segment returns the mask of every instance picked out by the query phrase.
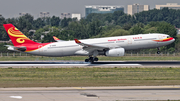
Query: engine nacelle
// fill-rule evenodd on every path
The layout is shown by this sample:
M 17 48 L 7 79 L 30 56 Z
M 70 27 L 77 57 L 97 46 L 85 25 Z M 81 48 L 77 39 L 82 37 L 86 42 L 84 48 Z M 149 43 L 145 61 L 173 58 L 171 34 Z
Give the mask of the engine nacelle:
M 124 48 L 118 48 L 116 49 L 111 49 L 105 52 L 106 57 L 107 56 L 114 57 L 124 56 L 125 51 Z

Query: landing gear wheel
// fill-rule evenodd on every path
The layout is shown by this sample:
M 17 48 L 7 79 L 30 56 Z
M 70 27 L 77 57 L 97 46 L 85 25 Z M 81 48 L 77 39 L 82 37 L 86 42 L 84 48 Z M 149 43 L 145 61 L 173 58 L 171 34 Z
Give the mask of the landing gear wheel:
M 157 47 L 158 51 L 157 50 L 157 54 L 160 54 L 160 50 L 159 52 L 160 48 L 161 47 Z
M 89 57 L 89 59 L 85 59 L 85 62 L 89 62 L 94 63 L 94 61 L 93 57 Z
M 160 51 L 157 51 L 157 54 L 160 54 Z
M 94 61 L 98 61 L 98 60 L 97 56 L 95 59 L 94 57 Z
M 89 62 L 94 63 L 94 61 L 93 57 L 89 57 Z
M 89 57 L 89 60 L 92 61 L 93 59 L 93 57 Z
M 96 57 L 89 56 L 89 58 L 84 60 L 86 61 L 84 62 L 89 62 L 94 63 L 94 61 L 98 61 L 98 58 Z
M 89 62 L 89 59 L 85 59 L 85 62 Z

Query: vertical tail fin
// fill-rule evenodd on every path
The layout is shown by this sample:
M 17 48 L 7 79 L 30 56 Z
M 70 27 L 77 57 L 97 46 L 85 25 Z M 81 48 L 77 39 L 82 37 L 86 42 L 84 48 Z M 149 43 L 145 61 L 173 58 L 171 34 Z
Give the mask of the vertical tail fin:
M 15 46 L 16 46 L 24 44 L 37 44 L 37 43 L 33 41 L 28 38 L 14 26 L 11 24 L 3 24 L 3 25 L 11 40 L 14 45 Z

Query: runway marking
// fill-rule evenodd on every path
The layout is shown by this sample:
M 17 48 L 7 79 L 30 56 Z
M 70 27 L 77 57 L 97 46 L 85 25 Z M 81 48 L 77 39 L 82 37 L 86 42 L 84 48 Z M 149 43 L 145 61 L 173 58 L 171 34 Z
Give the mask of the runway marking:
M 79 89 L 86 90 L 84 88 L 80 87 L 74 87 L 72 88 Z
M 143 66 L 139 64 L 1 64 L 0 67 L 9 66 L 14 66 L 12 67 L 17 66 Z
M 22 99 L 22 96 L 10 96 L 10 98 Z
M 164 86 L 162 87 L 171 88 L 180 88 L 180 87 L 174 86 Z

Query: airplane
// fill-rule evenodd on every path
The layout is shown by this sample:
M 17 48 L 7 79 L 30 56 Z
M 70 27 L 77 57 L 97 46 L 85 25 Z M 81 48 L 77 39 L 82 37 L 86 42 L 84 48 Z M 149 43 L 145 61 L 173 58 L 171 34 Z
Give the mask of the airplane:
M 86 61 L 84 62 L 90 62 L 92 63 L 98 60 L 97 56 L 99 55 L 103 55 L 111 57 L 115 57 L 124 56 L 126 50 L 144 49 L 151 48 L 156 48 L 158 49 L 157 54 L 159 54 L 160 53 L 159 48 L 160 47 L 168 45 L 174 42 L 176 40 L 173 38 L 166 34 L 156 33 L 149 34 L 145 34 L 131 35 L 125 36 L 107 37 L 103 38 L 85 39 L 80 40 L 76 39 L 72 41 L 63 41 L 44 43 L 38 43 L 31 40 L 27 37 L 14 26 L 11 24 L 3 24 L 3 25 L 11 40 L 14 46 L 9 45 L 5 45 L 8 47 L 8 50 L 23 52 L 35 55 L 44 56 L 58 57 L 67 56 L 79 55 L 84 56 L 89 56 L 89 58 L 84 60 Z

